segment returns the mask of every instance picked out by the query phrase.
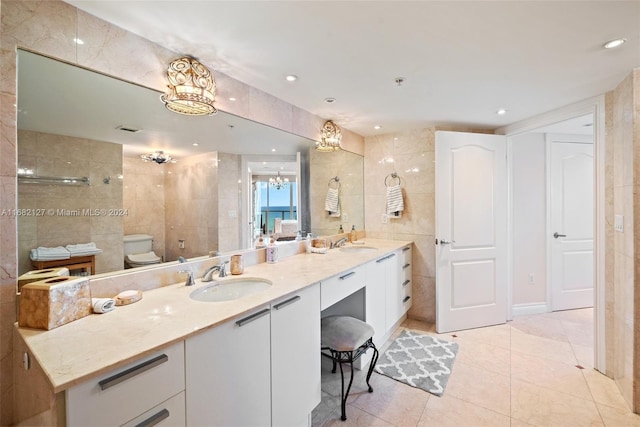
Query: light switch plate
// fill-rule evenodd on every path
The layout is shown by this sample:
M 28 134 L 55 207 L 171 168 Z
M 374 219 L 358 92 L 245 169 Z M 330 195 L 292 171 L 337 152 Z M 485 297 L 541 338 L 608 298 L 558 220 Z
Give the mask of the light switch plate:
M 624 232 L 624 219 L 623 215 L 616 214 L 615 217 L 614 223 L 614 227 L 615 231 L 620 232 Z

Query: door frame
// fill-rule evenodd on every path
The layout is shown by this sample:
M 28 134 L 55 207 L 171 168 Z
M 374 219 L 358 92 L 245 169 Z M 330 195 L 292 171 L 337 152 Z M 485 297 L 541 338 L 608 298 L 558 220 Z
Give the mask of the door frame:
M 594 152 L 594 300 L 594 367 L 601 372 L 606 372 L 605 305 L 605 232 L 606 228 L 605 213 L 605 95 L 600 95 L 496 129 L 495 133 L 507 136 L 508 199 L 508 267 L 509 271 L 507 318 L 512 320 L 512 290 L 514 282 L 513 271 L 513 193 L 512 137 L 552 124 L 587 114 L 593 114 L 594 122 L 593 136 Z
M 552 232 L 557 230 L 552 230 L 551 225 L 552 216 L 551 207 L 551 148 L 552 144 L 556 142 L 560 143 L 565 142 L 585 143 L 594 144 L 595 134 L 590 136 L 583 135 L 549 134 L 545 135 L 545 154 L 546 176 L 546 240 L 546 265 L 547 295 L 546 300 L 547 312 L 551 312 L 553 308 L 553 302 L 552 297 L 553 293 L 552 280 Z M 594 241 L 594 264 L 595 262 L 595 239 Z M 594 188 L 594 206 L 596 203 Z M 594 214 L 594 223 L 597 220 Z M 595 144 L 594 146 L 594 158 L 595 156 Z M 595 305 L 595 293 L 594 295 L 594 307 Z M 594 290 L 595 288 L 595 279 L 594 281 Z M 594 273 L 595 271 L 595 263 L 594 265 Z

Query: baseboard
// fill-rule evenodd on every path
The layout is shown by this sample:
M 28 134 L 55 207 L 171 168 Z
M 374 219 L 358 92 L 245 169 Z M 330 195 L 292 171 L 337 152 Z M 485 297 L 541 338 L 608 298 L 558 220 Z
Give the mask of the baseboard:
M 530 303 L 528 304 L 517 304 L 512 306 L 512 317 L 516 317 L 520 316 L 548 313 L 547 303 Z

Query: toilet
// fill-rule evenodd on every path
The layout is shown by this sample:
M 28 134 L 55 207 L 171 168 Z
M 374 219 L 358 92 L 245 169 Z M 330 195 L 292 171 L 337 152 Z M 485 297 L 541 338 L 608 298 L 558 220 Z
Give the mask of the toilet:
M 153 236 L 144 234 L 124 235 L 124 238 L 125 268 L 132 268 L 162 263 L 162 259 L 152 251 Z

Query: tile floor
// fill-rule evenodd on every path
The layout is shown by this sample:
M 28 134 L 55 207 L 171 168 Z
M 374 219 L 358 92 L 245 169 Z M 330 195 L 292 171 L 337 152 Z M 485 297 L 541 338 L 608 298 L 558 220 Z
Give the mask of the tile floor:
M 436 335 L 433 325 L 413 320 L 404 321 L 401 328 L 424 331 L 448 340 L 455 340 L 461 344 L 444 397 L 437 397 L 375 373 L 370 378 L 374 393 L 366 392 L 365 371 L 357 371 L 347 405 L 347 421 L 340 421 L 340 375 L 330 373 L 330 361 L 323 361 L 322 388 L 322 401 L 313 412 L 313 425 L 318 427 L 343 426 L 387 426 L 410 427 L 535 426 L 626 426 L 640 426 L 640 416 L 632 414 L 613 381 L 593 369 L 592 309 L 583 309 L 517 318 L 508 324 L 457 332 L 453 334 Z M 382 347 L 383 352 L 391 340 Z

